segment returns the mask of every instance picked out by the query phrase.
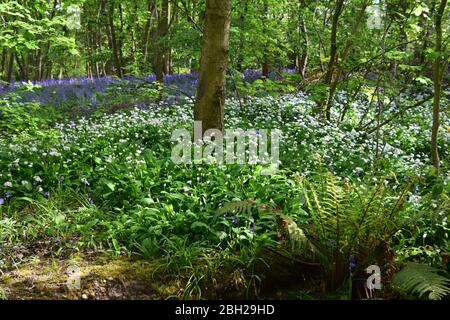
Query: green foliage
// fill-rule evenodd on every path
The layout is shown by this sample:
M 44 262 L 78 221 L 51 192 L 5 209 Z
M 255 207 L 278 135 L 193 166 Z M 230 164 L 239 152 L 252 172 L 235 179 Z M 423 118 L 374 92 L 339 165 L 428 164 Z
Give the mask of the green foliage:
M 19 93 L 15 92 L 13 93 L 7 94 L 0 97 L 0 132 L 7 134 L 15 133 L 16 134 L 25 131 L 35 131 L 38 129 L 43 127 L 49 120 L 42 112 L 40 103 L 34 102 L 22 102 Z M 29 91 L 33 91 L 32 87 L 24 90 Z
M 327 267 L 332 276 L 333 285 L 339 285 L 353 270 L 349 270 L 349 257 L 354 256 L 357 262 L 356 271 L 363 269 L 368 265 L 375 264 L 382 266 L 392 264 L 392 244 L 391 240 L 394 234 L 402 229 L 402 213 L 405 209 L 405 190 L 394 195 L 389 187 L 387 179 L 383 178 L 377 183 L 369 183 L 362 185 L 357 185 L 349 181 L 339 180 L 335 175 L 325 172 L 311 180 L 302 177 L 298 178 L 300 188 L 311 225 L 306 231 L 308 238 L 315 245 L 312 254 Z
M 0 300 L 7 300 L 7 296 L 6 293 L 3 288 L 0 287 Z
M 0 270 L 7 269 L 27 258 L 16 252 L 44 242 L 55 255 L 72 250 L 104 252 L 114 256 L 129 254 L 163 261 L 162 271 L 185 279 L 185 290 L 178 296 L 185 299 L 206 297 L 225 278 L 248 296 L 255 293 L 264 277 L 253 269 L 261 260 L 261 250 L 269 248 L 293 261 L 307 261 L 325 266 L 330 290 L 348 290 L 352 282 L 369 264 L 379 264 L 389 277 L 395 258 L 400 262 L 421 262 L 435 267 L 448 266 L 450 192 L 448 176 L 450 149 L 449 96 L 444 72 L 441 127 L 438 139 L 443 174 L 438 178 L 430 162 L 432 60 L 441 57 L 445 67 L 448 62 L 448 27 L 443 27 L 443 49 L 439 52 L 432 48 L 436 11 L 425 1 L 392 1 L 379 8 L 382 24 L 371 29 L 370 1 L 345 1 L 337 25 L 336 44 L 333 40 L 331 22 L 337 9 L 333 2 L 295 1 L 234 1 L 231 22 L 225 124 L 227 128 L 277 128 L 283 130 L 280 171 L 274 176 L 261 176 L 261 165 L 176 165 L 171 162 L 170 136 L 175 128 L 190 128 L 205 18 L 205 1 L 27 1 L 12 0 L 0 3 L 0 25 L 1 75 L 6 81 L 87 76 L 83 81 L 70 79 L 40 88 L 29 83 L 0 84 Z M 434 299 L 448 296 L 448 280 L 429 266 L 410 264 L 396 276 L 393 282 L 406 292 Z M 161 62 L 157 54 L 164 49 L 164 73 L 193 73 L 165 76 L 165 85 L 147 80 Z M 323 121 L 316 115 L 332 92 L 332 82 L 337 81 L 329 121 Z M 328 70 L 331 50 L 337 49 L 334 70 Z M 118 73 L 119 63 L 126 76 L 122 79 L 102 78 Z M 70 5 L 80 5 L 81 21 L 76 20 Z M 269 78 L 261 77 L 263 65 L 269 67 Z M 299 75 L 302 58 L 306 62 L 304 76 Z M 164 3 L 169 9 L 167 25 L 164 20 Z M 351 257 L 355 258 L 355 270 L 349 270 Z M 449 21 L 447 8 L 442 21 Z M 341 297 L 341 291 L 328 296 Z M 300 290 L 299 297 L 309 297 Z
M 51 7 L 53 3 L 46 1 L 39 0 L 34 2 L 32 8 L 26 6 L 17 1 L 9 1 L 0 4 L 0 14 L 4 17 L 1 21 L 0 43 L 0 47 L 11 49 L 17 54 L 24 54 L 41 48 L 43 44 L 52 43 L 51 54 L 56 52 L 60 55 L 68 52 L 73 55 L 78 55 L 77 47 L 73 38 L 69 37 L 62 33 L 62 29 L 66 24 L 66 19 L 64 15 L 57 15 L 61 11 Z
M 393 284 L 405 292 L 419 297 L 420 298 L 425 297 L 431 300 L 441 300 L 450 294 L 450 279 L 438 274 L 439 270 L 424 264 L 418 264 L 410 263 L 394 276 L 393 280 Z

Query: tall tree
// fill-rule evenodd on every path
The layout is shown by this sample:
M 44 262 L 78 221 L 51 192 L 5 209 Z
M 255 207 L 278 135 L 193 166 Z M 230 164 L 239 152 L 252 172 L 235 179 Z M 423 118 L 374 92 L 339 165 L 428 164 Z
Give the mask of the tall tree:
M 206 13 L 204 30 L 203 35 L 203 43 L 201 55 L 199 79 L 194 114 L 195 121 L 202 121 L 203 127 L 203 133 L 209 129 L 217 129 L 223 132 L 224 124 L 224 113 L 227 58 L 229 43 L 229 38 L 231 18 L 231 0 L 206 0 Z
M 306 10 L 306 4 L 305 0 L 300 0 L 299 16 L 299 20 L 298 31 L 301 44 L 298 52 L 296 56 L 296 66 L 299 73 L 302 77 L 305 77 L 308 60 L 308 52 L 309 40 L 307 26 L 306 26 L 304 14 Z
M 328 91 L 326 99 L 323 101 L 322 106 L 326 119 L 329 120 L 331 119 L 331 112 L 330 112 L 333 94 L 332 89 L 333 78 L 335 71 L 336 66 L 338 62 L 338 54 L 337 35 L 338 29 L 339 19 L 344 8 L 344 0 L 335 0 L 336 4 L 335 9 L 333 16 L 332 22 L 332 26 L 330 38 L 330 57 L 327 70 L 325 77 L 325 82 L 328 87 Z
M 169 29 L 169 0 L 162 0 L 159 10 L 155 11 L 158 20 L 157 27 L 153 31 L 153 68 L 156 75 L 156 80 L 162 83 L 164 74 L 168 72 L 168 55 L 169 55 L 165 37 L 168 35 Z
M 113 56 L 114 67 L 116 75 L 120 78 L 123 77 L 123 72 L 121 58 L 121 51 L 117 40 L 115 24 L 114 23 L 115 0 L 110 0 L 108 14 L 109 31 L 110 45 L 112 50 Z
M 270 77 L 269 76 L 270 70 L 270 65 L 268 51 L 268 46 L 267 42 L 265 47 L 266 47 L 264 51 L 262 69 L 262 75 L 266 78 Z M 269 4 L 268 0 L 264 0 L 263 7 L 263 21 L 262 21 L 264 28 L 263 26 L 263 31 L 265 35 L 268 33 L 267 29 L 269 10 Z
M 440 162 L 438 146 L 438 134 L 440 123 L 440 100 L 442 88 L 442 84 L 441 84 L 443 72 L 442 71 L 442 60 L 441 56 L 442 46 L 442 20 L 445 8 L 446 8 L 447 0 L 441 0 L 440 4 L 435 17 L 435 30 L 436 34 L 435 47 L 435 52 L 436 56 L 434 60 L 433 74 L 434 90 L 433 116 L 432 135 L 431 144 L 433 164 L 436 170 L 436 174 L 439 175 L 440 167 Z
M 153 1 L 154 0 L 148 0 L 147 3 L 147 9 L 146 16 L 147 14 L 146 24 L 144 28 L 144 32 L 142 44 L 142 48 L 143 54 L 142 53 L 143 61 L 144 66 L 147 62 L 149 45 L 148 45 L 150 33 L 151 33 L 151 28 L 154 18 L 156 15 L 155 13 L 156 7 Z

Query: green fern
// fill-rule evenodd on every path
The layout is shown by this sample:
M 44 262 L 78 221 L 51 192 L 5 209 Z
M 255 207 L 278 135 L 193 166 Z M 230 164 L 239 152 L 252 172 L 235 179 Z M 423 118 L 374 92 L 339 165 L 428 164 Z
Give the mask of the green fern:
M 406 192 L 394 193 L 385 182 L 386 177 L 374 183 L 359 185 L 340 179 L 330 172 L 321 172 L 320 174 L 308 178 L 299 176 L 297 178 L 302 206 L 308 214 L 311 223 L 305 227 L 306 236 L 314 250 L 312 256 L 307 257 L 319 262 L 327 269 L 330 288 L 337 288 L 341 286 L 349 274 L 349 255 L 355 256 L 357 261 L 357 269 L 373 264 L 380 265 L 392 265 L 393 255 L 390 243 L 395 233 L 399 230 L 402 217 L 400 213 L 404 210 L 405 196 Z M 408 190 L 409 186 L 404 189 Z
M 291 251 L 298 253 L 304 250 L 308 250 L 313 251 L 314 247 L 310 244 L 304 232 L 291 217 L 289 217 L 273 209 L 269 211 L 267 206 L 263 204 L 259 204 L 253 200 L 245 200 L 241 201 L 234 201 L 226 203 L 220 208 L 216 211 L 221 215 L 225 213 L 230 213 L 251 215 L 252 210 L 265 210 L 272 213 L 276 219 L 284 222 L 285 228 L 288 235 L 288 239 L 291 246 Z
M 439 270 L 424 264 L 410 263 L 398 273 L 395 276 L 393 280 L 393 285 L 410 294 L 416 295 L 420 298 L 427 294 L 429 300 L 440 300 L 450 294 L 450 279 L 447 278 L 438 274 Z
M 218 209 L 218 213 L 221 214 L 227 213 L 246 214 L 251 214 L 252 210 L 255 209 L 260 209 L 264 206 L 260 204 L 258 204 L 252 200 L 245 200 L 241 201 L 234 201 L 226 203 L 220 208 Z

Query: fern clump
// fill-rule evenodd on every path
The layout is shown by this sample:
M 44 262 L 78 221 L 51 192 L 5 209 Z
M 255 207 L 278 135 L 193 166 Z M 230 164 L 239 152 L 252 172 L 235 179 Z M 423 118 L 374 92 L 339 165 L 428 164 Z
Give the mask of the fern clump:
M 430 266 L 425 264 L 414 263 L 410 263 L 394 276 L 393 281 L 393 285 L 402 291 L 419 297 L 420 298 L 426 297 L 431 300 L 440 300 L 450 295 L 450 279 L 447 278 L 439 274 L 439 269 Z
M 377 181 L 364 184 L 355 184 L 348 180 L 340 179 L 329 171 L 314 177 L 307 178 L 299 176 L 297 180 L 304 204 L 303 205 L 309 217 L 308 224 L 304 228 L 308 237 L 316 250 L 314 256 L 328 269 L 330 285 L 333 289 L 341 287 L 346 279 L 363 274 L 368 266 L 375 264 L 382 268 L 393 265 L 394 256 L 391 243 L 395 233 L 401 229 L 402 223 L 402 213 L 405 208 L 405 199 L 407 192 L 393 192 L 388 183 L 388 177 L 384 177 Z M 406 186 L 406 190 L 410 187 Z

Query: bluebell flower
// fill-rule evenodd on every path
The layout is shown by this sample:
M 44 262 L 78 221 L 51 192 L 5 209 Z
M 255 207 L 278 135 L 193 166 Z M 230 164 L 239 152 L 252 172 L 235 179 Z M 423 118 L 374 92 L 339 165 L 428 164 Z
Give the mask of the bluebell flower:
M 44 193 L 44 197 L 49 198 L 50 194 L 48 191 Z
M 256 230 L 256 225 L 257 224 L 253 223 L 251 228 L 250 229 L 251 232 L 255 232 Z
M 64 176 L 60 176 L 59 179 L 59 181 L 63 182 L 65 179 L 65 177 Z
M 12 198 L 12 194 L 8 192 L 6 192 L 5 195 L 7 199 Z
M 335 246 L 336 242 L 337 241 L 333 239 L 329 239 L 328 242 L 328 246 L 333 247 Z
M 5 203 L 5 199 L 4 198 L 0 198 L 0 205 L 3 205 Z
M 232 219 L 234 224 L 238 224 L 239 222 L 239 218 L 236 214 L 232 216 Z
M 348 264 L 349 273 L 350 277 L 353 276 L 353 272 L 356 266 L 356 260 L 354 255 L 350 255 L 349 258 L 349 266 Z

